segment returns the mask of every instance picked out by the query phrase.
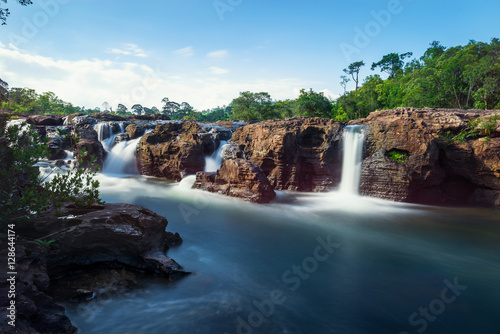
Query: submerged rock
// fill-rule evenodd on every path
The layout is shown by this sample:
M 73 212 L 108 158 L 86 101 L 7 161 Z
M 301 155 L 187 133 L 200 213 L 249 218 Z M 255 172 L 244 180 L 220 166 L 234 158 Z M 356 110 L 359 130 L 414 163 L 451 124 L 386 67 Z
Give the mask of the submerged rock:
M 241 159 L 229 160 L 224 161 L 220 169 L 215 173 L 209 173 L 201 172 L 197 173 L 193 188 L 240 198 L 257 203 L 268 203 L 274 199 L 276 195 L 267 178 L 263 171 L 258 167 L 249 161 Z

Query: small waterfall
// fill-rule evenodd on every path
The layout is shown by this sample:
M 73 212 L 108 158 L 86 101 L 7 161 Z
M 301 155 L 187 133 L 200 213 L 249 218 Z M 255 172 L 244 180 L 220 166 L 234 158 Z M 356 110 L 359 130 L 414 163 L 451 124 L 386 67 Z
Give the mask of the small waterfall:
M 205 167 L 204 171 L 207 172 L 215 172 L 221 167 L 223 156 L 222 158 L 223 147 L 229 142 L 227 141 L 221 141 L 218 149 L 214 151 L 214 152 L 210 157 L 206 157 L 205 160 Z
M 359 193 L 359 189 L 361 174 L 362 156 L 363 152 L 364 138 L 363 126 L 357 125 L 346 126 L 343 133 L 343 158 L 341 180 L 339 192 L 346 194 L 356 195 Z
M 108 152 L 108 155 L 104 164 L 103 171 L 104 174 L 138 174 L 136 163 L 136 153 L 137 145 L 142 137 L 140 137 L 133 140 L 120 142 L 112 147 L 111 151 Z

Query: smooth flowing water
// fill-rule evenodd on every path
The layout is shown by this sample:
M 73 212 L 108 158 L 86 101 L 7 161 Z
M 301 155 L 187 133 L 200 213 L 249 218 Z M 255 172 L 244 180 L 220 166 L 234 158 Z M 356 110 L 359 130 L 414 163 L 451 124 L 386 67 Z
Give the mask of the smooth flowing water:
M 229 142 L 227 141 L 221 141 L 219 147 L 215 150 L 213 154 L 205 159 L 205 167 L 204 171 L 207 172 L 216 172 L 221 166 L 223 158 L 222 154 L 224 146 Z
M 180 233 L 184 240 L 182 245 L 169 250 L 168 254 L 193 274 L 170 284 L 159 278 L 148 279 L 142 287 L 120 297 L 66 304 L 68 315 L 82 333 L 132 334 L 239 333 L 347 333 L 351 334 L 396 333 L 499 333 L 498 306 L 500 302 L 500 218 L 497 211 L 484 209 L 426 207 L 355 196 L 358 182 L 352 172 L 360 162 L 357 157 L 346 153 L 349 167 L 343 174 L 343 185 L 338 192 L 319 194 L 304 194 L 279 192 L 276 200 L 268 205 L 255 205 L 236 199 L 190 189 L 195 177 L 191 176 L 176 184 L 142 176 L 120 177 L 100 173 L 101 195 L 106 202 L 125 202 L 141 205 L 168 218 L 168 230 Z M 359 128 L 354 128 L 345 139 L 345 144 L 362 150 Z
M 364 137 L 363 126 L 355 125 L 351 126 L 346 126 L 343 133 L 343 153 L 342 176 L 339 191 L 345 194 L 351 195 L 355 195 L 359 193 L 359 188 L 361 173 L 362 157 L 364 142 Z

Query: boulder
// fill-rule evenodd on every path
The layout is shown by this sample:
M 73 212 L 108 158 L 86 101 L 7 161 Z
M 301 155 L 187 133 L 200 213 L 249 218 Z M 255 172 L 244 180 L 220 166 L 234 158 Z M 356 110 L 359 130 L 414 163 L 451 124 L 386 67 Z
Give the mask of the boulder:
M 245 200 L 257 203 L 268 203 L 274 199 L 276 195 L 267 178 L 263 171 L 254 164 L 246 160 L 239 159 L 229 160 L 224 161 L 220 169 L 215 173 L 209 173 L 201 172 L 197 173 L 194 188 L 235 197 L 241 198 Z
M 341 150 L 342 124 L 329 119 L 300 117 L 283 120 L 273 120 L 252 124 L 239 128 L 233 135 L 232 140 L 242 151 L 241 155 L 259 167 L 267 176 L 273 188 L 279 190 L 308 191 L 327 191 L 339 184 L 341 169 Z M 230 152 L 234 156 L 236 152 Z
M 215 149 L 216 142 L 213 138 L 211 134 L 204 132 L 203 127 L 195 122 L 190 121 L 170 122 L 163 124 L 157 126 L 154 131 L 145 135 L 139 142 L 137 158 L 140 174 L 166 178 L 172 180 L 180 181 L 186 175 L 190 175 L 203 170 L 205 165 L 205 156 L 212 154 Z
M 50 275 L 59 275 L 75 268 L 97 264 L 119 264 L 140 270 L 154 272 L 169 278 L 175 278 L 185 273 L 177 263 L 164 255 L 165 250 L 175 241 L 181 238 L 164 231 L 168 223 L 165 218 L 139 206 L 119 203 L 115 204 L 97 205 L 88 209 L 79 209 L 69 205 L 62 208 L 58 217 L 54 211 L 42 213 L 29 227 L 20 229 L 19 233 L 28 238 L 47 240 L 54 240 L 47 261 Z
M 133 124 L 128 125 L 125 130 L 131 140 L 134 139 L 138 138 L 144 134 L 145 133 L 145 129 L 142 127 L 138 126 L 138 125 L 133 123 Z

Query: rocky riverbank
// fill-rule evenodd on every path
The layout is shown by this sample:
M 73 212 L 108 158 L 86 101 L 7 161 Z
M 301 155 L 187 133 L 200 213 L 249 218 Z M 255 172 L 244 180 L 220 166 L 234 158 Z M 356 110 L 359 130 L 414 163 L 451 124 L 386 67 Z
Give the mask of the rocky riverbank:
M 168 223 L 165 218 L 139 206 L 120 204 L 95 205 L 87 209 L 79 209 L 70 204 L 61 209 L 59 216 L 49 210 L 30 222 L 16 228 L 19 237 L 16 244 L 17 273 L 16 292 L 16 327 L 9 326 L 6 316 L 0 322 L 1 333 L 42 333 L 47 334 L 76 333 L 76 330 L 64 313 L 64 308 L 56 303 L 49 292 L 52 278 L 64 279 L 79 271 L 83 273 L 94 268 L 119 268 L 132 272 L 149 273 L 164 277 L 166 281 L 174 280 L 187 274 L 180 265 L 164 254 L 169 247 L 183 241 L 179 235 L 164 231 Z M 103 290 L 102 282 L 91 280 L 93 284 L 67 292 L 67 298 L 86 300 L 91 300 Z M 9 288 L 8 282 L 4 281 L 0 283 L 1 294 L 6 296 Z M 3 298 L 0 307 L 8 307 Z M 7 248 L 2 248 L 1 252 L 6 256 Z M 109 284 L 116 285 L 118 280 L 114 279 Z M 42 240 L 44 244 L 34 239 Z

